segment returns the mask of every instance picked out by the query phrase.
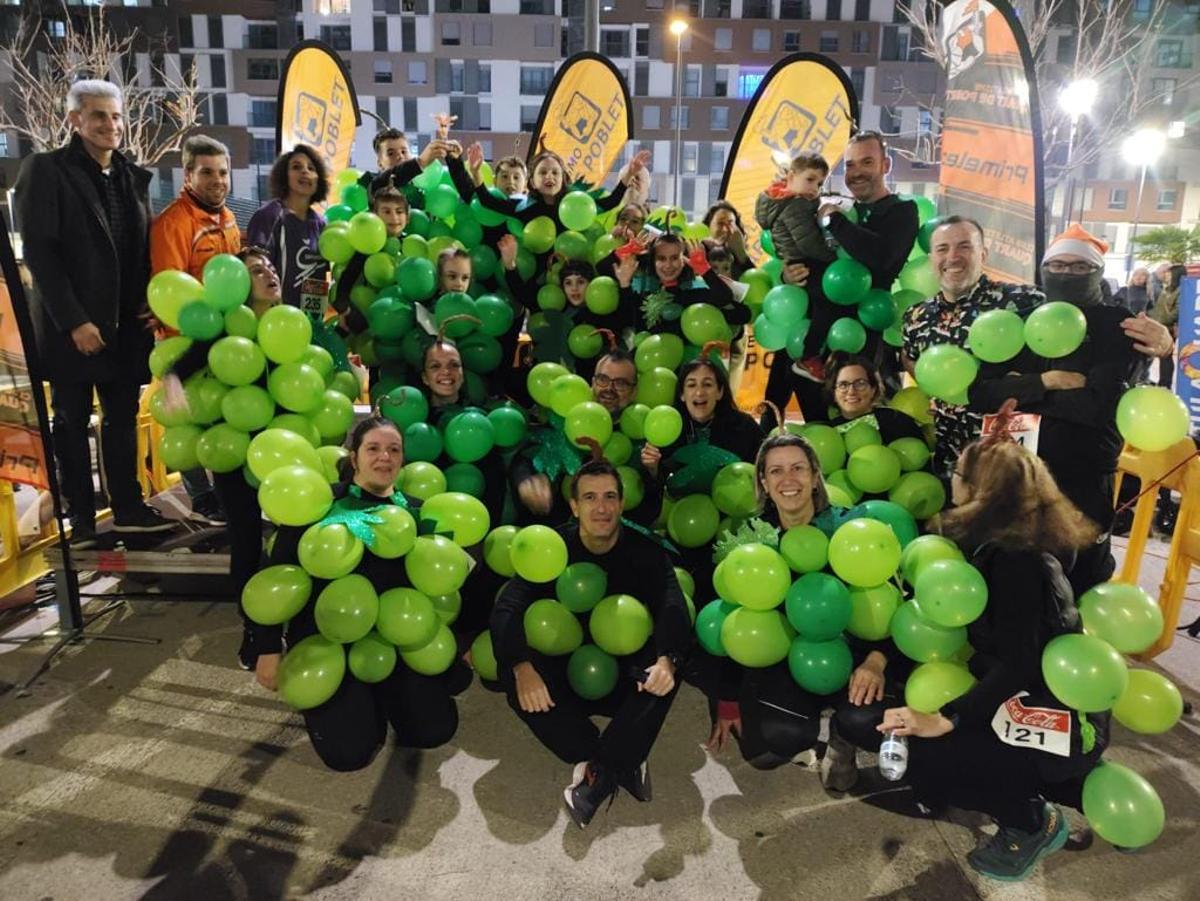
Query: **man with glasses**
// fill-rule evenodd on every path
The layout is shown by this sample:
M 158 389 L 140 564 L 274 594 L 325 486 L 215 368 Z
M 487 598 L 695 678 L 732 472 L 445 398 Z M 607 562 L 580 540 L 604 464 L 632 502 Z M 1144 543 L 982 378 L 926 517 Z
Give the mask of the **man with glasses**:
M 545 443 L 538 440 L 534 440 L 513 459 L 510 474 L 515 496 L 520 506 L 520 520 L 522 524 L 537 522 L 558 525 L 569 519 L 570 513 L 560 493 L 554 490 L 551 480 L 549 469 Z M 602 356 L 597 363 L 592 380 L 593 399 L 606 409 L 612 417 L 615 428 L 623 411 L 633 400 L 637 384 L 637 370 L 633 357 L 625 350 L 615 349 Z

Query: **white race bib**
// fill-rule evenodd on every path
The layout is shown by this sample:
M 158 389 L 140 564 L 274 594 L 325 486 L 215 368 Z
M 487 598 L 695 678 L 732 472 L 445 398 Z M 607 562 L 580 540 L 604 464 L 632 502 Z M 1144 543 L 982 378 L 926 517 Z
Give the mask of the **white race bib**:
M 1013 440 L 1024 447 L 1032 454 L 1037 455 L 1041 415 L 1037 414 L 1016 412 L 1011 416 L 1008 426 L 1008 431 Z M 982 436 L 988 436 L 994 432 L 998 418 L 997 414 L 986 414 L 983 419 Z
M 1027 707 L 1021 699 L 1028 696 L 1028 692 L 1021 692 L 1001 704 L 993 717 L 992 727 L 999 740 L 1011 746 L 1050 753 L 1062 757 L 1070 757 L 1072 711 L 1053 708 Z

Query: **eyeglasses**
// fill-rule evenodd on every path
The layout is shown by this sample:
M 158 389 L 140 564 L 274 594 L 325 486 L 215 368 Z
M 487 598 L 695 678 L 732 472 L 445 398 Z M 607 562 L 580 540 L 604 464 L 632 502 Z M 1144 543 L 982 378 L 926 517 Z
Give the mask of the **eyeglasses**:
M 634 382 L 623 378 L 618 378 L 614 379 L 606 375 L 597 373 L 593 377 L 594 385 L 602 390 L 610 386 L 619 392 L 623 392 L 631 390 L 634 386 Z
M 462 364 L 457 361 L 451 361 L 445 364 L 434 362 L 426 366 L 426 371 L 431 372 L 437 372 L 444 369 L 450 372 L 458 372 L 462 370 Z
M 860 378 L 852 381 L 840 381 L 836 383 L 835 390 L 842 393 L 850 391 L 852 389 L 856 391 L 865 391 L 871 386 L 871 382 L 867 379 Z
M 1044 264 L 1047 271 L 1057 274 L 1069 273 L 1079 275 L 1085 275 L 1097 270 L 1099 268 L 1090 263 L 1079 261 L 1069 263 L 1057 260 L 1051 260 Z

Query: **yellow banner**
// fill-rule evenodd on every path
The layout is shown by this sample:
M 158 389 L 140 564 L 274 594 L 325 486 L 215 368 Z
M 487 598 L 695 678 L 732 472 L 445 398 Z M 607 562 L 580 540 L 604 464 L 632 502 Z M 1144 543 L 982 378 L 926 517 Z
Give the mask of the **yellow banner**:
M 283 152 L 301 143 L 315 147 L 321 151 L 332 174 L 348 167 L 356 128 L 361 122 L 355 90 L 348 69 L 334 50 L 319 41 L 309 40 L 297 45 L 288 56 L 280 83 L 278 99 L 277 150 Z
M 529 153 L 530 158 L 542 148 L 558 153 L 567 162 L 570 178 L 598 186 L 608 173 L 624 146 L 633 136 L 628 89 L 620 73 L 606 58 L 587 52 L 575 55 L 565 62 L 558 72 L 543 104 Z
M 734 205 L 742 214 L 748 252 L 759 265 L 768 259 L 761 246 L 761 231 L 753 217 L 756 199 L 770 184 L 779 168 L 799 152 L 820 152 L 833 169 L 837 168 L 857 118 L 857 102 L 845 73 L 837 64 L 817 54 L 794 54 L 776 64 L 765 76 L 743 118 L 724 175 L 721 197 Z M 742 409 L 751 409 L 762 400 L 773 354 L 761 350 L 751 337 L 747 345 L 746 368 L 735 399 Z

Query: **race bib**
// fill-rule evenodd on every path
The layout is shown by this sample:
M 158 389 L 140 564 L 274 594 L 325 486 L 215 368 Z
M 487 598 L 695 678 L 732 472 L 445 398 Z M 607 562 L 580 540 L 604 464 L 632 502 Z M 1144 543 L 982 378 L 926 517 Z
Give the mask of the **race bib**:
M 328 299 L 328 285 L 324 279 L 306 279 L 301 282 L 300 289 L 300 308 L 310 319 L 314 325 L 318 325 L 325 321 L 329 308 Z
M 1036 455 L 1038 450 L 1038 436 L 1040 428 L 1041 414 L 1015 412 L 1011 417 L 1008 426 L 1008 431 L 1013 440 L 1024 447 L 1031 453 Z M 983 419 L 982 435 L 986 437 L 994 432 L 999 417 L 995 414 L 986 414 Z
M 1063 757 L 1070 757 L 1071 721 L 1071 711 L 1053 708 L 1025 706 L 1021 699 L 1028 696 L 1028 692 L 1021 692 L 1001 704 L 992 719 L 992 728 L 999 740 L 1011 746 L 1045 752 Z

